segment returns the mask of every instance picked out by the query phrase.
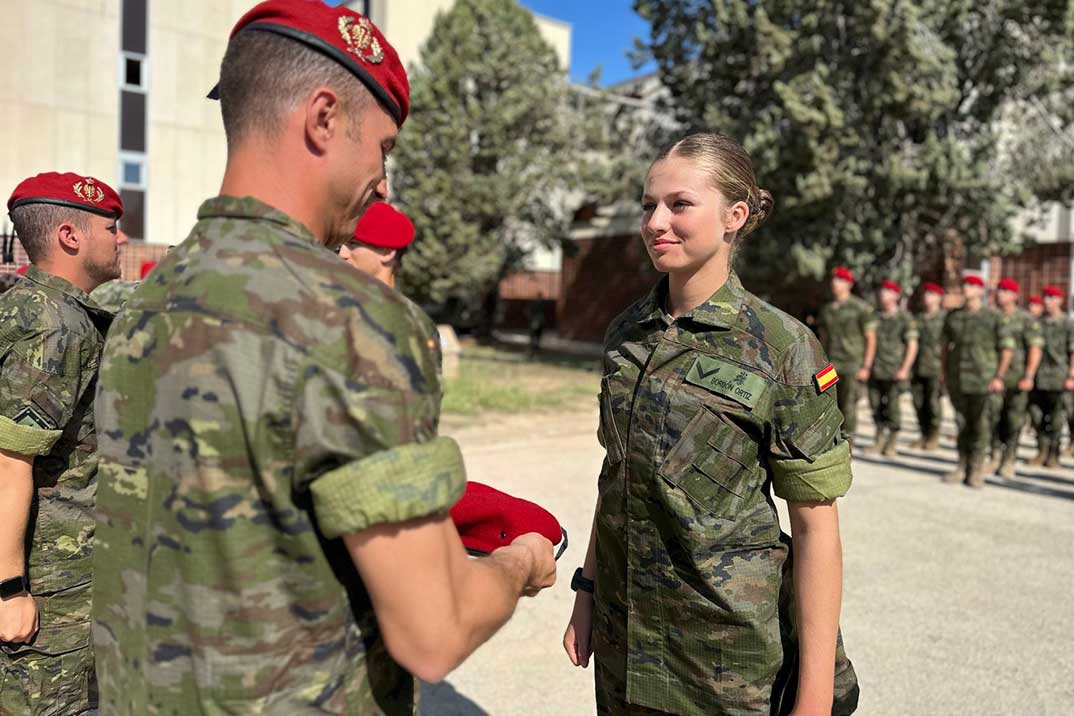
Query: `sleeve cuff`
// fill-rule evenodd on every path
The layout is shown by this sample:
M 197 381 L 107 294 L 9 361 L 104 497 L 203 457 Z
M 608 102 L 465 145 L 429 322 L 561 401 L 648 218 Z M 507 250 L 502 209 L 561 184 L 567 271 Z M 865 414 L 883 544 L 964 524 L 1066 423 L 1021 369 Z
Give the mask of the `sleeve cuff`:
M 424 443 L 412 443 L 379 452 L 326 473 L 310 485 L 318 524 L 323 534 L 329 538 L 355 533 L 380 524 L 404 522 L 449 510 L 463 494 L 466 481 L 463 459 L 456 443 L 449 438 L 439 437 Z
M 774 493 L 779 497 L 790 502 L 812 502 L 829 500 L 844 496 L 849 490 L 852 480 L 849 442 L 842 441 L 832 449 L 818 456 L 813 462 L 803 459 L 791 459 L 771 461 Z
M 18 424 L 6 416 L 0 416 L 0 448 L 16 454 L 37 456 L 48 454 L 62 434 L 62 430 L 46 430 Z

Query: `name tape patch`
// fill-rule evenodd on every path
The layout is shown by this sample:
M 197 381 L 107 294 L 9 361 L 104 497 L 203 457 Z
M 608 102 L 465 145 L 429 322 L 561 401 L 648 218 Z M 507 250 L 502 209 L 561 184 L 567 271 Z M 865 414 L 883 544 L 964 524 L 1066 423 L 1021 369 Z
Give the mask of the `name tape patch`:
M 769 383 L 766 379 L 737 365 L 707 356 L 699 356 L 688 370 L 685 381 L 733 400 L 751 408 L 755 406 Z

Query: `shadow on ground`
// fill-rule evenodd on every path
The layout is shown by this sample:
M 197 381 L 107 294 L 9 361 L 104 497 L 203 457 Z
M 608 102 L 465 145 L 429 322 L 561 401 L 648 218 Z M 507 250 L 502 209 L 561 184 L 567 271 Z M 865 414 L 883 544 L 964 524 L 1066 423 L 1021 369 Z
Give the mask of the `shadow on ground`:
M 419 716 L 487 716 L 488 712 L 472 700 L 461 694 L 447 681 L 436 684 L 421 683 L 419 707 Z

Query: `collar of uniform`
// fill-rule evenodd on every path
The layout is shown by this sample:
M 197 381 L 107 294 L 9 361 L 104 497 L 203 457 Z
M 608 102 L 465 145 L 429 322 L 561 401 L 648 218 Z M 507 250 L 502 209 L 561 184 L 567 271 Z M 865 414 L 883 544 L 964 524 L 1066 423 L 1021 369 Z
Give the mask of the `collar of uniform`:
M 198 212 L 198 219 L 217 218 L 232 218 L 270 221 L 279 225 L 297 237 L 315 243 L 320 243 L 306 226 L 283 212 L 255 198 L 251 197 L 218 196 L 204 201 Z
M 27 269 L 25 277 L 35 283 L 63 294 L 89 308 L 98 309 L 97 305 L 87 293 L 65 279 L 47 272 L 32 264 Z
M 732 271 L 723 286 L 719 289 L 707 300 L 682 317 L 706 325 L 722 328 L 728 328 L 736 323 L 745 295 L 745 290 L 736 274 Z M 668 292 L 668 278 L 664 277 L 649 293 L 641 308 L 641 321 L 657 321 L 666 315 L 664 308 Z

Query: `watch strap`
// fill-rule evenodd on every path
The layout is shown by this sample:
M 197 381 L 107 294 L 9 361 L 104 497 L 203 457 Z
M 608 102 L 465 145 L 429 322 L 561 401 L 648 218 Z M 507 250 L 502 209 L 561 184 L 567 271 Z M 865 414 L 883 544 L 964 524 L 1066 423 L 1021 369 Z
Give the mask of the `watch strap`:
M 572 590 L 576 592 L 583 591 L 594 594 L 595 582 L 583 576 L 582 568 L 578 567 L 575 572 L 570 585 Z
M 29 580 L 23 575 L 22 575 L 0 581 L 0 600 L 6 600 L 24 593 L 29 593 Z

